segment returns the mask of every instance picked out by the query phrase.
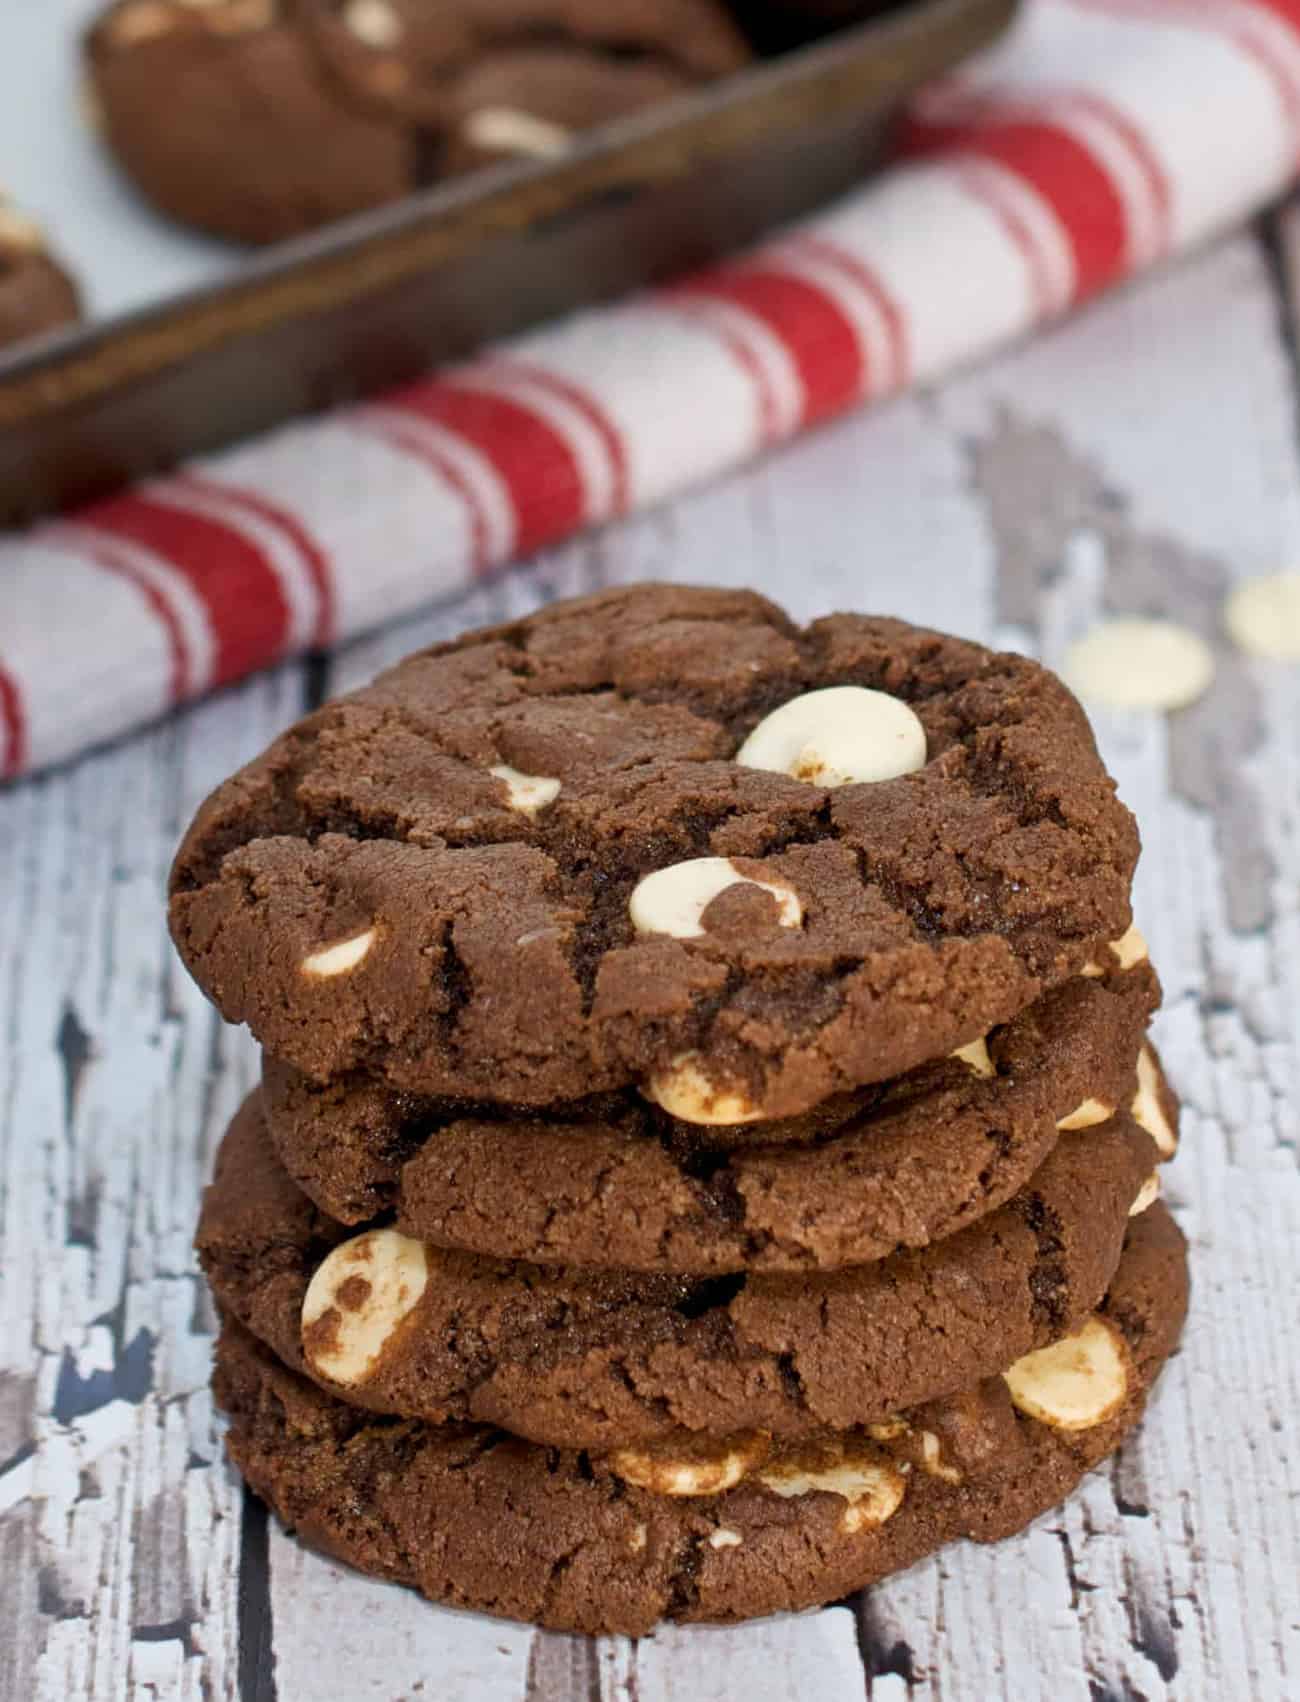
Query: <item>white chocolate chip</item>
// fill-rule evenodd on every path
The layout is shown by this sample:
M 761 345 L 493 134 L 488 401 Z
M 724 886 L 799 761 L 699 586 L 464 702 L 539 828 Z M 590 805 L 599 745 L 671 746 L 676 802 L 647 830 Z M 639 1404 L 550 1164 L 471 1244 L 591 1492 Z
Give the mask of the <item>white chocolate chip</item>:
M 779 772 L 826 787 L 891 779 L 921 769 L 927 761 L 926 735 L 921 722 L 908 705 L 887 693 L 854 686 L 839 686 L 809 692 L 787 702 L 760 722 L 738 751 L 735 760 L 742 766 Z
M 901 1504 L 906 1490 L 906 1478 L 902 1471 L 892 1466 L 879 1469 L 868 1486 L 864 1477 L 862 1489 L 849 1503 L 840 1520 L 840 1530 L 846 1534 L 854 1534 L 866 1530 L 876 1529 L 885 1524 Z
M 1158 1171 L 1153 1171 L 1144 1181 L 1129 1210 L 1129 1216 L 1133 1217 L 1143 1214 L 1158 1198 L 1161 1191 L 1161 1179 Z
M 45 247 L 43 232 L 36 222 L 7 203 L 0 201 L 0 243 L 25 252 L 41 253 Z
M 308 1361 L 317 1372 L 344 1386 L 355 1387 L 369 1380 L 388 1341 L 425 1292 L 429 1265 L 423 1244 L 392 1229 L 366 1231 L 336 1247 L 314 1273 L 302 1307 L 303 1347 Z
M 1162 1158 L 1171 1158 L 1177 1149 L 1177 1137 L 1161 1105 L 1159 1074 L 1154 1056 L 1149 1047 L 1143 1046 L 1138 1058 L 1137 1071 L 1138 1086 L 1130 1110 L 1135 1121 L 1152 1137 Z
M 1109 950 L 1115 958 L 1120 971 L 1125 972 L 1148 959 L 1149 953 L 1146 939 L 1136 925 L 1131 925 L 1122 937 L 1109 943 Z M 1096 978 L 1106 974 L 1106 967 L 1091 960 L 1084 967 L 1081 973 L 1085 976 Z
M 647 1547 L 648 1529 L 644 1523 L 638 1523 L 633 1529 L 628 1538 L 628 1547 L 632 1553 L 642 1552 Z
M 1247 580 L 1233 591 L 1225 603 L 1224 618 L 1228 631 L 1239 647 L 1251 655 L 1278 661 L 1300 661 L 1300 572 L 1291 571 Z
M 986 1037 L 981 1037 L 954 1051 L 950 1056 L 967 1064 L 977 1076 L 989 1078 L 996 1076 L 996 1069 L 989 1054 Z
M 401 16 L 389 0 L 349 0 L 342 10 L 342 21 L 351 34 L 369 48 L 382 50 L 394 48 L 402 38 L 403 28 Z
M 1123 616 L 1103 622 L 1070 647 L 1061 670 L 1080 695 L 1114 707 L 1171 710 L 1187 706 L 1203 694 L 1214 677 L 1214 660 L 1210 648 L 1197 633 L 1168 621 Z
M 517 937 L 514 943 L 517 948 L 523 948 L 543 939 L 558 939 L 562 937 L 562 930 L 555 926 L 547 926 L 529 930 Z
M 943 1460 L 941 1439 L 932 1431 L 924 1430 L 920 1432 L 922 1469 L 930 1476 L 955 1485 L 960 1484 L 963 1480 L 961 1471 Z
M 312 978 L 331 978 L 354 970 L 369 953 L 377 937 L 377 928 L 371 927 L 362 933 L 322 949 L 303 960 L 300 966 L 302 974 Z
M 111 41 L 118 46 L 130 46 L 171 33 L 176 27 L 178 19 L 175 9 L 164 0 L 138 0 L 133 4 L 125 7 L 110 16 L 107 26 Z
M 507 765 L 497 765 L 488 770 L 493 777 L 503 782 L 507 789 L 507 806 L 514 811 L 533 817 L 552 803 L 561 791 L 561 783 L 558 779 L 524 774 Z
M 275 21 L 275 0 L 136 0 L 113 15 L 107 26 L 114 45 L 129 46 L 170 33 L 176 28 L 182 12 L 189 11 L 202 14 L 205 27 L 221 34 L 237 34 L 268 27 Z
M 910 1427 L 907 1421 L 898 1416 L 888 1419 L 872 1423 L 866 1426 L 868 1435 L 877 1442 L 887 1443 L 901 1439 L 909 1433 Z
M 468 115 L 459 128 L 462 138 L 474 147 L 487 151 L 545 159 L 558 157 L 567 150 L 572 140 L 572 132 L 563 126 L 514 108 L 485 107 Z
M 1056 1128 L 1061 1131 L 1074 1131 L 1095 1126 L 1108 1121 L 1115 1113 L 1116 1107 L 1091 1097 L 1081 1102 L 1079 1106 L 1067 1116 L 1057 1121 Z
M 848 1503 L 840 1520 L 840 1528 L 846 1535 L 883 1525 L 901 1505 L 906 1489 L 906 1476 L 898 1467 L 881 1459 L 874 1449 L 847 1441 L 808 1449 L 805 1454 L 791 1453 L 757 1473 L 758 1480 L 774 1493 L 787 1499 L 819 1491 L 840 1496 Z
M 1141 962 L 1146 961 L 1149 955 L 1147 941 L 1136 925 L 1131 925 L 1124 935 L 1117 940 L 1110 942 L 1110 950 L 1116 959 L 1120 970 L 1126 972 Z
M 770 1440 L 764 1433 L 754 1432 L 726 1438 L 699 1438 L 689 1442 L 616 1450 L 607 1457 L 610 1468 L 620 1478 L 653 1493 L 676 1497 L 714 1496 L 737 1485 L 767 1455 Z
M 208 8 L 207 24 L 217 33 L 233 35 L 268 28 L 275 22 L 276 0 L 214 0 L 198 0 Z
M 743 1539 L 740 1533 L 727 1527 L 718 1526 L 708 1538 L 709 1546 L 716 1550 L 720 1550 L 742 1546 Z
M 733 1126 L 762 1120 L 765 1112 L 753 1106 L 739 1091 L 715 1087 L 700 1067 L 697 1053 L 687 1053 L 676 1058 L 668 1069 L 657 1074 L 642 1088 L 643 1094 L 671 1116 L 688 1123 L 710 1126 Z
M 1074 1334 L 1020 1359 L 1004 1375 L 1014 1405 L 1028 1416 L 1062 1431 L 1088 1430 L 1113 1416 L 1125 1402 L 1128 1386 L 1127 1349 L 1114 1327 L 1095 1314 Z
M 705 932 L 701 919 L 706 908 L 724 891 L 738 884 L 752 885 L 770 894 L 777 901 L 779 925 L 790 928 L 799 927 L 803 919 L 803 905 L 794 890 L 784 883 L 763 881 L 741 873 L 728 858 L 710 857 L 689 860 L 655 871 L 641 879 L 629 899 L 629 914 L 637 933 L 667 934 L 677 938 L 701 937 Z

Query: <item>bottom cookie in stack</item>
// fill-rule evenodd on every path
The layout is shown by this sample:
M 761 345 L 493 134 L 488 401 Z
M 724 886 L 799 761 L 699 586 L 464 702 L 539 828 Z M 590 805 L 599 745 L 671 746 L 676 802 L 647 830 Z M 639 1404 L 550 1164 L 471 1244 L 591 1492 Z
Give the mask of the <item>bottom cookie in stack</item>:
M 726 1621 L 816 1605 L 867 1586 L 960 1536 L 987 1543 L 1010 1535 L 1061 1500 L 1137 1423 L 1151 1386 L 1177 1340 L 1187 1304 L 1184 1241 L 1166 1209 L 1158 1203 L 1131 1221 L 1117 1271 L 1099 1308 L 1070 1337 L 1020 1359 L 1000 1376 L 863 1429 L 775 1441 L 759 1434 L 591 1454 L 528 1443 L 483 1425 L 441 1426 L 366 1412 L 340 1401 L 286 1367 L 242 1326 L 227 1320 L 218 1349 L 214 1391 L 231 1419 L 228 1449 L 251 1486 L 308 1542 L 370 1574 L 414 1586 L 434 1600 L 572 1632 L 641 1634 L 661 1619 Z

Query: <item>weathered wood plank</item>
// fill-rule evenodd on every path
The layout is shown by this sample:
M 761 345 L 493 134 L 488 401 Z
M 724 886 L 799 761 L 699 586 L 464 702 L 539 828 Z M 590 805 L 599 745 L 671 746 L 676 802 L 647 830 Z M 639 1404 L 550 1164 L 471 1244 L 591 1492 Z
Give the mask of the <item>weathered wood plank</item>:
M 242 1036 L 224 1033 L 171 961 L 160 902 L 169 844 L 201 794 L 297 709 L 296 674 L 267 678 L 127 746 L 0 796 L 0 841 L 6 848 L 0 895 L 0 1178 L 0 1384 L 5 1388 L 0 1455 L 6 1597 L 12 1579 L 14 1635 L 0 1640 L 0 1695 L 24 1698 L 234 1696 L 240 1495 L 219 1458 L 206 1386 L 211 1316 L 189 1253 L 195 1205 L 215 1137 L 250 1077 L 251 1050 Z

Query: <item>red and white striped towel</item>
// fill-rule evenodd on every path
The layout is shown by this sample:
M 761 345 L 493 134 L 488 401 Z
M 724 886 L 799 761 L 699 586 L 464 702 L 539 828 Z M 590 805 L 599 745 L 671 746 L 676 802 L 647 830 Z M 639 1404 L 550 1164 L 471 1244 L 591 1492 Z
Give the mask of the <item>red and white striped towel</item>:
M 467 583 L 478 573 L 723 471 L 826 416 L 934 376 L 1065 311 L 1121 277 L 1196 242 L 1280 193 L 1300 169 L 1300 0 L 1030 0 L 1012 35 L 975 65 L 914 102 L 895 163 L 862 191 L 731 264 L 525 335 L 371 403 L 282 429 L 0 545 L 0 779 L 51 763 L 293 652 L 346 638 Z

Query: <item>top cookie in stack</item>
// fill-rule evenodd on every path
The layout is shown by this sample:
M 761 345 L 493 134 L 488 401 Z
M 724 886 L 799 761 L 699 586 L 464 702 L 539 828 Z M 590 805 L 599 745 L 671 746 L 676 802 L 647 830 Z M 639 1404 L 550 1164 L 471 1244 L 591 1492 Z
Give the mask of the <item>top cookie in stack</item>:
M 1145 1033 L 1160 991 L 1128 909 L 1137 838 L 1073 697 L 1035 663 L 886 620 L 839 614 L 801 630 L 755 594 L 652 586 L 588 597 L 424 653 L 302 722 L 210 798 L 185 839 L 173 873 L 172 924 L 184 961 L 230 1021 L 247 1021 L 266 1048 L 263 1087 L 231 1127 L 204 1208 L 199 1249 L 227 1321 L 217 1380 L 240 1467 L 290 1521 L 344 1557 L 452 1601 L 582 1630 L 642 1630 L 658 1617 L 732 1617 L 826 1600 L 958 1535 L 1004 1535 L 1053 1502 L 1130 1427 L 1180 1325 L 1186 1287 L 1178 1233 L 1155 1199 L 1154 1165 L 1173 1151 L 1177 1112 Z
M 1097 962 L 1130 926 L 1129 891 L 1139 841 L 1073 697 L 1035 662 L 884 620 L 835 615 L 802 631 L 753 593 L 651 587 L 589 597 L 415 656 L 368 687 L 309 716 L 217 792 L 200 811 L 176 860 L 171 914 L 176 942 L 189 969 L 229 1021 L 246 1022 L 271 1053 L 321 1082 L 353 1070 L 402 1092 L 534 1107 L 634 1086 L 691 1124 L 729 1126 L 786 1119 L 966 1045 Z

